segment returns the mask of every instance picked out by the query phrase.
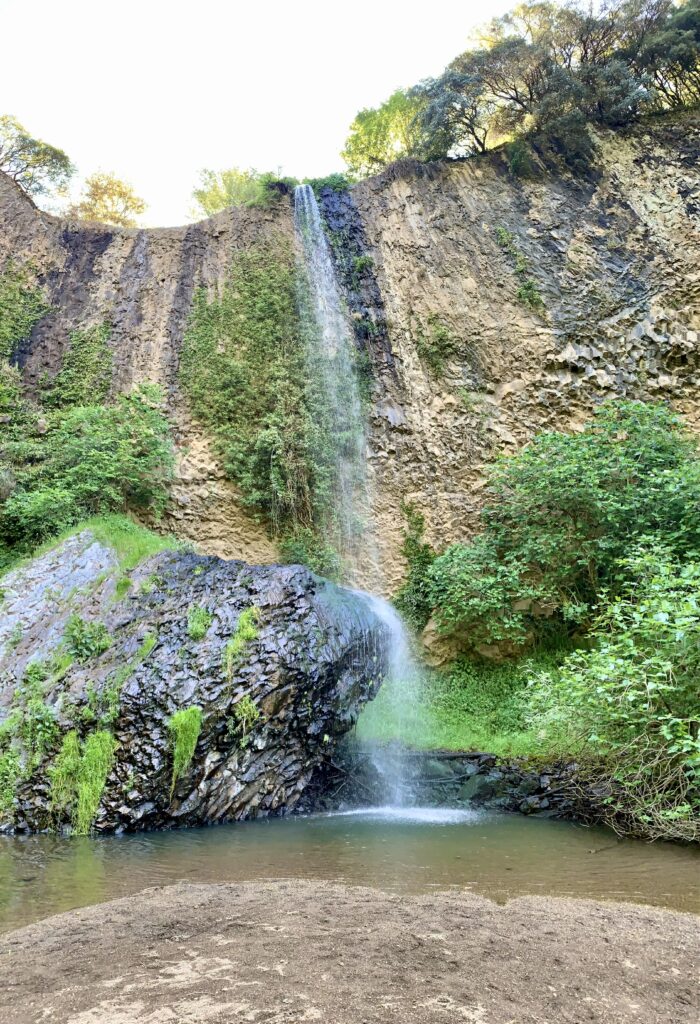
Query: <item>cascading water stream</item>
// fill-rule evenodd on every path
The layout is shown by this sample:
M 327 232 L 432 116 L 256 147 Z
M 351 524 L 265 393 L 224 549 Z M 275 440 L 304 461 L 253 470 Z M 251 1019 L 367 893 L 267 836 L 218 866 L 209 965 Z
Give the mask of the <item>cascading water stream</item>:
M 312 319 L 312 329 L 307 331 L 309 368 L 311 373 L 318 373 L 323 383 L 333 451 L 334 473 L 332 522 L 326 523 L 326 532 L 337 548 L 350 582 L 357 582 L 361 570 L 365 578 L 376 576 L 376 552 L 369 520 L 365 421 L 355 367 L 356 352 L 353 334 L 348 322 L 315 195 L 310 185 L 295 188 L 295 229 L 303 254 L 309 294 L 300 296 L 301 321 Z
M 303 259 L 309 295 L 300 295 L 301 320 L 313 320 L 308 331 L 310 372 L 318 372 L 324 384 L 334 445 L 335 476 L 333 522 L 328 524 L 327 532 L 340 551 L 348 582 L 355 585 L 360 578 L 379 589 L 381 580 L 373 529 L 367 467 L 367 445 L 365 419 L 356 369 L 356 351 L 353 333 L 348 320 L 316 197 L 310 185 L 302 185 L 295 189 L 295 228 Z M 416 713 L 420 698 L 421 672 L 412 654 L 406 629 L 396 610 L 384 599 L 363 591 L 356 591 L 383 624 L 389 637 L 388 674 L 383 687 L 383 713 L 391 719 L 392 733 L 405 736 L 407 724 Z M 394 806 L 408 806 L 412 800 L 410 775 L 402 748 L 394 743 L 375 743 L 372 752 L 373 761 L 385 788 L 387 802 Z

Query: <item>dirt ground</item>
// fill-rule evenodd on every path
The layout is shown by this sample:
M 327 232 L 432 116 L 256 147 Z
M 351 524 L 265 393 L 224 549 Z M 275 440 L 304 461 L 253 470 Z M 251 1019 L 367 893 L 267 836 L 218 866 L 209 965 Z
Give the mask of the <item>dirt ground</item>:
M 232 885 L 181 885 L 149 889 L 138 895 L 60 915 L 0 937 L 0 1020 L 5 1024 L 238 1024 L 245 1021 L 263 1024 L 374 1024 L 378 1022 L 436 1024 L 559 1024 L 565 1022 L 696 1024 L 700 1018 L 700 917 L 639 906 L 537 897 L 518 898 L 503 906 L 464 892 L 411 897 L 320 882 L 283 881 Z

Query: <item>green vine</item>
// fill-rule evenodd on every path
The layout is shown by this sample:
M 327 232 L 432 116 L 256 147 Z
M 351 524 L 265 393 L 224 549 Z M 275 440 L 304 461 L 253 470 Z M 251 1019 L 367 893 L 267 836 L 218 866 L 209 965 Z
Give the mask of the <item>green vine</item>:
M 45 388 L 43 400 L 47 406 L 73 406 L 92 405 L 105 401 L 110 388 L 113 358 L 108 344 L 112 329 L 107 322 L 72 332 L 60 371 Z
M 46 301 L 42 292 L 33 282 L 32 268 L 28 266 L 19 266 L 10 260 L 0 274 L 0 362 L 14 358 L 19 343 L 28 338 L 34 326 L 51 308 Z

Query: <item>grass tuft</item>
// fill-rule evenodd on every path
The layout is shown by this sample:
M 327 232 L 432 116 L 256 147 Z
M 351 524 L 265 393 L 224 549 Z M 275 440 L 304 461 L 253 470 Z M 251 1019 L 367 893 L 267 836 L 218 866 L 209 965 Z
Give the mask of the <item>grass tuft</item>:
M 192 761 L 201 730 L 202 724 L 202 710 L 197 706 L 191 706 L 179 710 L 173 714 L 168 723 L 169 741 L 173 756 L 171 791 L 171 796 L 178 780 L 186 770 Z

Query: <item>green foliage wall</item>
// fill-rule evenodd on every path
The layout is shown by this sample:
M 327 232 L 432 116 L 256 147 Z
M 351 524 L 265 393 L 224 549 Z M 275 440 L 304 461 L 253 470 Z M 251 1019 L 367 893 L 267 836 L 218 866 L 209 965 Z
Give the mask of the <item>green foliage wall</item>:
M 10 360 L 14 355 L 18 344 L 29 336 L 34 325 L 47 313 L 50 308 L 41 291 L 33 282 L 33 275 L 30 267 L 23 267 L 10 262 L 0 274 L 0 361 Z
M 180 369 L 180 380 L 194 414 L 210 430 L 227 475 L 240 487 L 244 502 L 266 522 L 272 535 L 284 539 L 307 535 L 315 538 L 330 507 L 335 466 L 334 447 L 324 389 L 309 360 L 308 326 L 298 312 L 304 301 L 304 283 L 299 276 L 290 239 L 280 236 L 265 244 L 256 245 L 235 254 L 228 281 L 219 295 L 211 297 L 202 289 L 196 295 L 184 341 Z
M 566 632 L 579 630 L 589 622 L 603 591 L 614 591 L 625 577 L 618 566 L 631 544 L 644 537 L 659 537 L 678 554 L 700 549 L 700 522 L 695 512 L 700 502 L 700 462 L 694 442 L 684 432 L 681 422 L 666 406 L 624 401 L 603 404 L 583 431 L 577 434 L 542 433 L 517 455 L 499 460 L 491 470 L 487 504 L 482 514 L 483 532 L 470 544 L 451 545 L 429 568 L 430 599 L 442 630 L 461 635 L 467 645 L 507 640 L 520 643 L 557 625 Z

